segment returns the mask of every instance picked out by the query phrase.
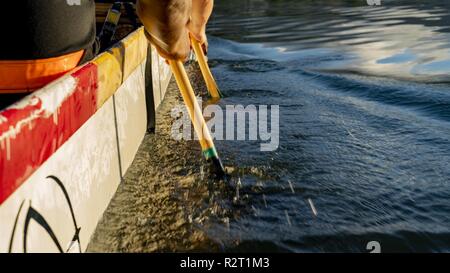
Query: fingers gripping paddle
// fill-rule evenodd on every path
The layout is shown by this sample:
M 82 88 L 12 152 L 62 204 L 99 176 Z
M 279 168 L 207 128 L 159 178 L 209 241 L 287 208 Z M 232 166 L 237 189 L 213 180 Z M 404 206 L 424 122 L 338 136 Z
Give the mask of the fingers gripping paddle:
M 211 137 L 210 132 L 203 117 L 202 111 L 198 103 L 187 74 L 181 61 L 169 60 L 169 64 L 175 76 L 176 81 L 180 90 L 185 104 L 197 135 L 204 155 L 207 161 L 211 163 L 213 168 L 213 172 L 220 178 L 225 176 L 224 168 L 216 150 L 214 143 Z

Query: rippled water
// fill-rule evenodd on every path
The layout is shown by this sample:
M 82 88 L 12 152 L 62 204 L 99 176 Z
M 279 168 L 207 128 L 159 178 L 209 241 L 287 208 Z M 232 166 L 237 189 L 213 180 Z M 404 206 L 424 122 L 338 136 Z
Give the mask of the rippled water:
M 338 251 L 366 251 L 368 241 L 379 241 L 382 251 L 450 251 L 450 28 L 450 1 L 383 1 L 380 7 L 368 7 L 365 0 L 349 1 L 228 0 L 216 2 L 216 9 L 210 25 L 210 63 L 225 97 L 219 104 L 259 104 L 280 105 L 280 148 L 274 152 L 259 152 L 259 143 L 246 141 L 218 141 L 218 146 L 226 162 L 239 168 L 241 175 L 243 204 L 235 208 L 236 213 L 225 225 L 220 221 L 210 229 L 211 237 L 221 240 L 228 251 L 304 251 L 309 252 Z

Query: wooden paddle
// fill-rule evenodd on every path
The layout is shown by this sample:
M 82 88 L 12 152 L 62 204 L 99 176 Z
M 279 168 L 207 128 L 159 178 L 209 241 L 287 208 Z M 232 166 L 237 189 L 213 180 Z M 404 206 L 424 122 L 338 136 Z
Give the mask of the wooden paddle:
M 223 97 L 222 93 L 220 91 L 207 63 L 203 50 L 200 44 L 195 38 L 191 37 L 191 44 L 197 59 L 202 74 L 208 90 L 211 97 L 215 99 L 219 99 Z
M 191 84 L 182 62 L 180 61 L 169 60 L 169 64 L 175 77 L 177 83 L 182 95 L 185 104 L 188 110 L 188 112 L 201 146 L 203 154 L 207 161 L 211 162 L 213 167 L 213 172 L 220 178 L 224 176 L 225 174 L 224 168 L 217 152 L 208 127 L 207 126 L 203 116 L 201 107 L 198 103 Z

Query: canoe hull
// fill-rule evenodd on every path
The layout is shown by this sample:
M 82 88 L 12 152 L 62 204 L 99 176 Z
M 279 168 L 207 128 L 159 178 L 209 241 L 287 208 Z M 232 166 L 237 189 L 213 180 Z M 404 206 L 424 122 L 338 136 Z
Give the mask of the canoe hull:
M 86 248 L 98 222 L 118 187 L 124 174 L 132 162 L 147 129 L 147 110 L 146 96 L 153 96 L 154 108 L 158 106 L 163 98 L 171 76 L 169 70 L 153 48 L 149 51 L 141 28 L 129 36 L 109 52 L 103 54 L 90 63 L 36 92 L 17 104 L 0 113 L 0 144 L 0 180 L 3 197 L 0 202 L 0 252 L 83 252 Z M 147 53 L 151 51 L 153 88 L 149 91 L 146 87 L 146 77 Z M 20 154 L 16 148 L 17 140 L 30 143 Z M 15 173 L 11 170 L 21 169 L 25 171 Z M 1 126 L 13 121 L 17 121 L 9 126 Z M 43 140 L 37 143 L 38 136 L 43 136 Z M 33 106 L 32 111 L 24 111 Z

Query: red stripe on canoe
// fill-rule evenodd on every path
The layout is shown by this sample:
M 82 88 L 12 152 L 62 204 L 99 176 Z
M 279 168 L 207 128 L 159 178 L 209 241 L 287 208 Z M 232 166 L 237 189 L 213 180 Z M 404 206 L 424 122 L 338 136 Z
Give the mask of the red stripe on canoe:
M 86 122 L 97 111 L 97 91 L 98 87 L 97 74 L 97 65 L 89 64 L 71 74 L 78 81 L 75 89 L 58 107 L 56 116 L 46 113 L 42 110 L 43 101 L 37 97 L 26 98 L 29 104 L 19 109 L 8 108 L 0 113 L 0 119 L 6 119 L 6 121 L 0 121 L 0 138 L 13 127 L 17 133 L 2 141 L 0 149 L 0 205 L 22 184 Z M 50 90 L 56 92 L 61 92 L 61 90 Z

